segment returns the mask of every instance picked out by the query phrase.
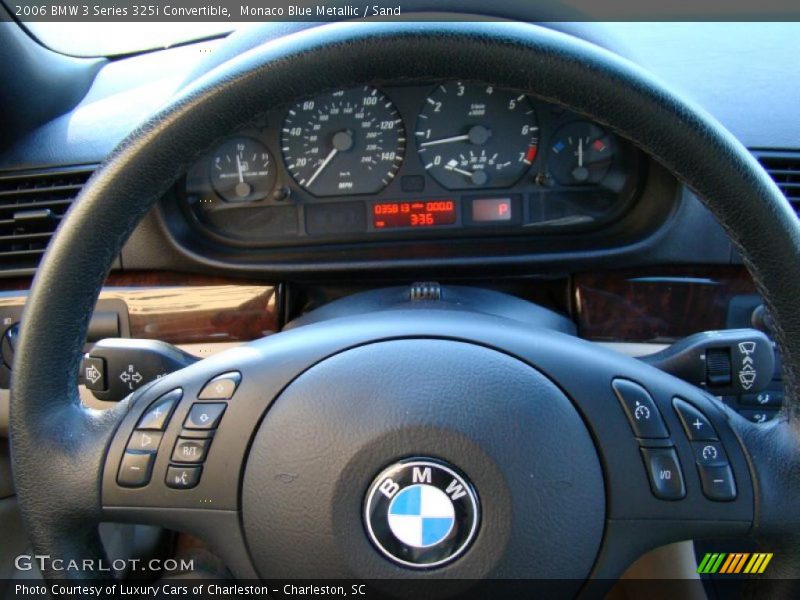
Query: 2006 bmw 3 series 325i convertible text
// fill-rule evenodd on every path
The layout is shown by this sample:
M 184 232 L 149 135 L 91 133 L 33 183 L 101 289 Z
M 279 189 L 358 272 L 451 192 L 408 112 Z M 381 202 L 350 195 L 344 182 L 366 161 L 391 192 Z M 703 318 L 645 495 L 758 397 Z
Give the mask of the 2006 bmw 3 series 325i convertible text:
M 125 3 L 80 4 L 74 16 L 60 3 L 3 3 L 0 36 L 0 400 L 0 575 L 3 596 L 190 597 L 346 596 L 365 597 L 797 597 L 800 568 L 800 435 L 796 421 L 800 367 L 800 225 L 792 203 L 800 200 L 800 122 L 796 117 L 800 29 L 791 5 L 771 14 L 740 6 L 716 22 L 692 22 L 680 11 L 645 22 L 645 9 L 517 2 L 491 8 L 478 2 L 296 3 L 289 19 L 287 3 L 265 3 L 262 10 L 225 0 L 214 15 L 188 3 L 143 7 Z

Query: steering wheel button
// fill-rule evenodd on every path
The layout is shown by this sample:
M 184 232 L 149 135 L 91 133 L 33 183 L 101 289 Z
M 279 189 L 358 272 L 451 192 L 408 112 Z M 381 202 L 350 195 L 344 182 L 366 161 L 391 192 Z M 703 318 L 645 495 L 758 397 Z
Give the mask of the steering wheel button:
M 623 379 L 613 379 L 612 387 L 624 410 L 635 436 L 639 438 L 647 438 L 656 439 L 669 437 L 668 431 L 660 413 L 649 393 L 640 385 L 631 381 Z
M 202 471 L 202 466 L 185 466 L 187 467 L 170 466 L 167 471 L 165 482 L 168 487 L 175 489 L 190 489 L 195 487 L 199 482 Z
M 723 466 L 706 466 L 698 464 L 698 470 L 704 495 L 710 500 L 719 501 L 731 501 L 735 499 L 737 495 L 736 485 L 731 468 L 727 465 Z
M 199 394 L 197 399 L 204 400 L 227 400 L 232 398 L 241 380 L 241 374 L 238 372 L 229 372 L 218 376 L 209 381 L 203 388 Z
M 82 368 L 82 381 L 87 389 L 92 390 L 104 391 L 107 387 L 106 380 L 106 368 L 105 359 L 98 357 L 87 356 L 83 359 Z
M 778 414 L 778 411 L 774 410 L 740 410 L 739 414 L 750 421 L 759 424 L 768 422 Z
M 146 485 L 150 480 L 153 465 L 155 457 L 154 453 L 149 453 L 127 452 L 126 450 L 121 461 L 117 477 L 117 482 L 120 486 L 129 487 L 141 487 Z
M 692 442 L 692 446 L 695 456 L 696 461 L 698 465 L 713 467 L 720 466 L 725 466 L 729 464 L 726 453 L 721 443 L 709 441 L 707 442 Z
M 137 430 L 132 434 L 127 447 L 127 450 L 141 452 L 156 452 L 159 446 L 162 437 L 162 433 L 151 431 L 141 431 Z
M 137 429 L 163 431 L 176 404 L 182 397 L 182 389 L 176 389 L 162 396 L 152 403 L 140 419 L 137 425 Z
M 698 409 L 684 400 L 677 397 L 673 399 L 673 405 L 679 417 L 687 437 L 691 441 L 718 441 L 717 433 L 708 418 Z
M 680 463 L 674 448 L 641 448 L 642 454 L 649 477 L 651 490 L 655 497 L 666 500 L 678 500 L 684 498 L 686 494 Z
M 191 408 L 185 420 L 184 427 L 188 429 L 208 430 L 216 428 L 225 410 L 227 405 L 223 403 L 194 403 Z
M 765 407 L 778 408 L 783 404 L 784 398 L 784 394 L 782 390 L 765 390 L 755 394 L 743 394 L 740 401 L 742 405 L 758 407 Z
M 171 460 L 175 462 L 190 463 L 201 463 L 205 458 L 212 439 L 192 439 L 178 438 L 174 448 Z

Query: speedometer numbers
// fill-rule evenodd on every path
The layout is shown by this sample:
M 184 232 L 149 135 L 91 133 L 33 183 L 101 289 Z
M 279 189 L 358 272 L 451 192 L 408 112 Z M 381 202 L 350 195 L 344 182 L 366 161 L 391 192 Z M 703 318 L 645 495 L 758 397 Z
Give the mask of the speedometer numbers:
M 281 131 L 281 147 L 287 168 L 299 186 L 315 196 L 333 196 L 379 193 L 395 176 L 404 158 L 406 138 L 402 120 L 393 103 L 374 87 L 364 87 L 337 91 L 298 103 L 289 110 Z
M 419 115 L 414 135 L 420 157 L 427 172 L 439 183 L 447 189 L 499 188 L 511 186 L 519 180 L 536 158 L 538 147 L 538 125 L 534 109 L 526 95 L 485 85 L 448 82 L 437 87 L 427 98 Z

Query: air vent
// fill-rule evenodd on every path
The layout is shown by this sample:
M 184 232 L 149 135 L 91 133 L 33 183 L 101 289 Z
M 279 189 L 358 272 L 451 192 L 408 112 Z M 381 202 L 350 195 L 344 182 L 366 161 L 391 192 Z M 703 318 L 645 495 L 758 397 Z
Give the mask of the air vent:
M 800 152 L 777 152 L 760 151 L 753 153 L 778 186 L 795 209 L 795 213 L 800 213 Z
M 35 269 L 56 227 L 74 199 L 93 172 L 93 167 L 74 167 L 68 168 L 20 173 L 0 174 L 0 272 L 25 271 Z

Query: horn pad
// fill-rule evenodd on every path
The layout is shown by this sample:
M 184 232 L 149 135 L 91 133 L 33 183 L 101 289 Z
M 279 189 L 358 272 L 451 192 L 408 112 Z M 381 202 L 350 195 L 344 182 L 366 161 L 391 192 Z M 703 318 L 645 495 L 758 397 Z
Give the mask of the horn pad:
M 345 351 L 314 365 L 289 385 L 270 407 L 259 427 L 247 462 L 242 491 L 243 523 L 251 555 L 262 578 L 302 578 L 312 572 L 316 578 L 356 577 L 365 579 L 446 577 L 463 579 L 500 578 L 575 580 L 577 588 L 590 572 L 602 538 L 605 515 L 605 494 L 601 467 L 591 436 L 571 401 L 546 376 L 522 361 L 492 349 L 463 342 L 432 339 L 409 339 L 377 342 Z M 475 491 L 478 524 L 474 536 L 453 560 L 433 561 L 434 568 L 420 569 L 398 563 L 378 548 L 364 519 L 369 492 L 382 483 L 377 476 L 416 456 L 442 463 Z M 438 489 L 427 490 L 428 503 L 458 520 L 460 510 L 450 511 L 438 493 L 452 483 L 442 478 Z M 411 501 L 420 495 L 413 490 L 403 496 L 403 512 Z M 392 527 L 414 545 L 414 532 Z M 401 489 L 386 483 L 383 488 L 396 493 Z

